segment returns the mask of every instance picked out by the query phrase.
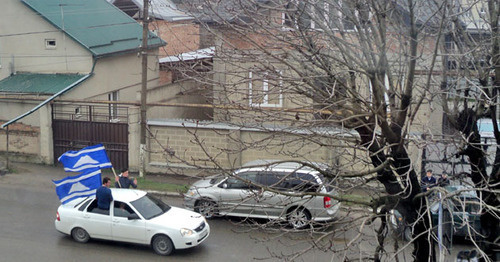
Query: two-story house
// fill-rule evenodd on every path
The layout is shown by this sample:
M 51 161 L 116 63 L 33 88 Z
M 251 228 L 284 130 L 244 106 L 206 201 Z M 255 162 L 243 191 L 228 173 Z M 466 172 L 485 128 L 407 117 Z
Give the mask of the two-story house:
M 138 159 L 133 152 L 138 150 L 138 139 L 133 137 L 137 130 L 128 128 L 129 121 L 138 122 L 136 109 L 121 106 L 125 104 L 137 108 L 140 99 L 142 58 L 141 54 L 142 36 L 142 27 L 133 19 L 114 6 L 103 0 L 67 1 L 51 0 L 7 0 L 2 2 L 2 7 L 6 14 L 0 18 L 0 64 L 0 117 L 3 121 L 0 148 L 6 150 L 6 138 L 8 138 L 10 155 L 18 154 L 30 156 L 32 161 L 52 164 L 62 152 L 72 149 L 78 149 L 93 143 L 103 143 L 107 147 L 111 160 L 115 162 L 117 168 L 137 165 Z M 150 31 L 148 35 L 147 55 L 153 58 L 148 60 L 148 87 L 158 86 L 159 80 L 158 49 L 167 44 Z M 23 137 L 16 137 L 15 131 L 26 129 L 28 125 L 33 132 L 28 144 Z M 131 163 L 127 162 L 130 154 Z
M 211 93 L 207 86 L 195 81 L 189 76 L 193 74 L 193 70 L 185 70 L 189 68 L 202 74 L 212 70 L 211 55 L 213 48 L 203 46 L 202 38 L 200 34 L 200 24 L 196 22 L 195 17 L 191 16 L 180 10 L 172 0 L 151 0 L 148 5 L 149 29 L 169 44 L 159 49 L 160 77 L 159 85 L 148 92 L 148 102 L 157 105 L 148 109 L 148 119 L 168 118 L 173 119 L 210 119 L 213 114 L 211 108 L 196 107 L 187 105 L 200 104 L 211 104 L 210 95 Z M 144 0 L 106 0 L 142 24 L 144 10 Z
M 374 30 L 369 32 L 369 27 L 376 17 L 368 6 L 353 6 L 346 1 L 215 1 L 188 1 L 174 1 L 179 9 L 194 17 L 200 25 L 200 35 L 211 35 L 203 41 L 210 41 L 215 47 L 213 59 L 213 78 L 200 82 L 211 85 L 213 93 L 213 122 L 204 124 L 194 124 L 192 128 L 225 129 L 215 131 L 226 147 L 211 143 L 212 139 L 205 139 L 206 149 L 219 156 L 228 157 L 220 160 L 227 166 L 237 165 L 258 158 L 288 158 L 297 156 L 296 152 L 300 151 L 315 161 L 335 162 L 334 144 L 306 140 L 309 134 L 322 134 L 327 130 L 336 133 L 344 132 L 338 117 L 348 118 L 356 115 L 371 114 L 374 97 L 382 95 L 381 107 L 399 106 L 391 101 L 403 91 L 408 79 L 404 64 L 411 57 L 405 39 L 396 39 L 398 35 L 405 35 L 410 29 L 409 10 L 395 1 L 387 5 L 391 19 L 387 27 L 388 45 L 378 49 Z M 431 64 L 436 40 L 431 33 L 433 29 L 429 24 L 435 22 L 430 6 L 417 9 L 418 25 L 423 28 L 418 49 L 419 62 L 411 84 L 424 97 L 439 89 L 438 81 L 427 82 L 430 71 L 440 67 L 440 62 Z M 419 102 L 416 98 L 411 105 L 422 108 L 412 118 L 412 133 L 417 135 L 424 131 L 441 132 L 442 114 L 436 101 L 431 96 Z M 200 152 L 194 153 L 192 147 L 179 145 L 165 132 L 166 141 L 179 152 L 188 152 L 200 163 L 210 158 Z M 354 88 L 356 98 L 341 100 L 341 96 L 350 92 L 348 88 Z M 373 93 L 372 85 L 383 87 L 385 95 Z M 156 162 L 164 161 L 160 154 L 153 154 L 151 158 Z M 388 58 L 385 65 L 379 66 L 382 55 Z M 384 117 L 390 118 L 394 111 L 386 110 Z M 356 105 L 349 104 L 354 100 L 366 102 Z M 168 119 L 153 124 L 167 125 Z M 223 154 L 217 154 L 215 148 L 222 148 Z M 347 107 L 352 114 L 344 114 Z M 372 60 L 367 59 L 372 53 Z M 319 96 L 312 96 L 313 91 Z

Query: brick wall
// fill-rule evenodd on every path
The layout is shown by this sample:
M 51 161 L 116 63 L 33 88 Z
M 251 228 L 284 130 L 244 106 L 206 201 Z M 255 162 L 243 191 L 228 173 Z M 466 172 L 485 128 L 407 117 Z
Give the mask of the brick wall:
M 9 146 L 9 158 L 16 159 L 28 162 L 39 162 L 40 146 L 40 128 L 22 124 L 17 123 L 9 126 L 9 132 L 8 136 Z M 7 149 L 7 129 L 0 129 L 0 153 L 6 153 Z M 1 125 L 5 122 L 0 122 Z
M 159 73 L 159 78 L 160 76 L 159 83 L 160 85 L 169 84 L 173 82 L 173 75 L 172 71 L 167 71 L 161 70 Z
M 150 30 L 154 30 L 160 38 L 167 42 L 167 45 L 159 49 L 159 56 L 161 57 L 174 55 L 199 49 L 200 47 L 200 33 L 199 26 L 190 20 L 185 21 L 173 22 L 158 20 L 150 24 Z
M 212 160 L 222 167 L 239 167 L 246 162 L 259 159 L 303 160 L 328 163 L 334 162 L 336 147 L 321 146 L 300 136 L 285 135 L 271 135 L 265 132 L 253 130 L 243 130 L 220 126 L 207 128 L 192 126 L 165 126 L 149 125 L 150 130 L 155 134 L 155 139 L 149 139 L 150 151 L 148 172 L 155 172 L 159 169 L 166 167 L 186 167 L 192 165 L 199 167 L 212 168 L 216 167 Z M 176 151 L 174 156 L 168 155 L 164 148 Z M 326 145 L 336 141 L 324 141 Z

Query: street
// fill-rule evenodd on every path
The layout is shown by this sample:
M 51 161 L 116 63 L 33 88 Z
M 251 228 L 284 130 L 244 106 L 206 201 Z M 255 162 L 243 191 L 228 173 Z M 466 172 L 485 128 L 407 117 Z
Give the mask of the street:
M 1 226 L 0 231 L 0 261 L 29 261 L 35 259 L 39 261 L 136 261 L 140 260 L 159 261 L 164 261 L 165 257 L 157 256 L 150 247 L 123 243 L 93 240 L 85 244 L 76 243 L 73 239 L 58 232 L 54 227 L 54 222 L 56 210 L 60 203 L 50 179 L 59 179 L 64 173 L 52 173 L 54 168 L 32 165 L 35 170 L 20 170 L 16 173 L 0 176 L 0 205 L 1 209 L 0 222 Z M 270 258 L 269 250 L 278 254 L 291 252 L 308 246 L 300 241 L 302 232 L 294 235 L 297 240 L 281 239 L 286 241 L 285 245 L 279 238 L 264 243 L 260 240 L 272 237 L 272 233 L 253 230 L 244 226 L 237 225 L 227 218 L 218 218 L 209 221 L 212 231 L 208 239 L 200 246 L 190 249 L 177 251 L 168 257 L 168 261 L 249 261 Z M 309 252 L 306 258 L 300 258 L 296 261 L 306 260 L 311 261 L 330 261 L 332 254 L 317 252 Z M 182 198 L 174 197 L 162 197 L 165 202 L 174 206 L 182 207 Z M 265 261 L 280 261 L 279 257 Z
M 165 257 L 156 255 L 150 247 L 123 243 L 93 240 L 85 244 L 79 244 L 70 237 L 59 233 L 54 227 L 56 210 L 60 203 L 50 179 L 59 179 L 67 175 L 62 169 L 46 166 L 23 164 L 16 167 L 16 173 L 0 176 L 0 245 L 0 261 L 29 261 L 35 259 L 39 261 L 136 261 L 141 260 L 164 261 Z M 256 229 L 236 218 L 217 218 L 208 221 L 211 227 L 211 234 L 206 241 L 197 247 L 177 251 L 168 257 L 168 261 L 283 261 L 281 254 L 290 254 L 309 247 L 308 232 L 282 234 L 278 227 L 267 229 Z M 342 261 L 346 244 L 356 236 L 356 225 L 330 240 L 336 252 L 309 251 L 304 255 L 298 257 L 293 261 Z M 371 254 L 376 246 L 370 241 L 361 240 L 347 252 L 350 256 Z M 163 201 L 173 206 L 182 207 L 183 199 L 179 197 L 161 196 Z M 446 261 L 453 261 L 458 251 L 472 248 L 467 245 L 455 245 Z M 410 258 L 411 248 L 407 248 L 403 254 L 404 260 Z M 335 228 L 350 228 L 350 225 L 340 223 Z M 373 229 L 366 226 L 365 231 L 369 233 Z M 393 244 L 385 244 L 388 249 Z

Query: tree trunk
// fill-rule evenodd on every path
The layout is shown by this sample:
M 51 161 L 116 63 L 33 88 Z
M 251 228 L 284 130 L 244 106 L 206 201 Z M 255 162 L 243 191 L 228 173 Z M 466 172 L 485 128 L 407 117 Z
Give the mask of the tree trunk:
M 425 202 L 421 199 L 415 199 L 415 197 L 420 191 L 420 186 L 413 169 L 411 169 L 411 162 L 404 149 L 399 148 L 397 153 L 392 153 L 393 160 L 392 165 L 377 172 L 377 178 L 379 182 L 383 184 L 388 194 L 392 196 L 398 196 L 399 200 L 394 206 L 402 215 L 407 223 L 414 226 L 413 231 L 413 236 L 418 236 L 413 241 L 414 248 L 413 255 L 416 261 L 435 261 L 435 256 L 433 250 L 433 240 L 428 235 L 432 226 L 430 221 L 427 215 L 420 215 L 427 210 Z M 376 139 L 372 131 L 365 125 L 356 129 L 361 139 L 361 145 L 365 147 L 371 154 L 372 166 L 377 167 L 387 160 L 379 143 Z M 399 182 L 393 170 L 397 172 L 405 183 L 404 189 Z
M 477 125 L 477 121 L 474 110 L 464 110 L 461 114 L 459 123 L 462 132 L 466 137 L 470 137 L 468 147 L 461 153 L 468 156 L 471 168 L 471 178 L 477 191 L 476 192 L 478 196 L 485 205 L 480 219 L 482 232 L 485 236 L 481 243 L 481 248 L 486 254 L 491 261 L 498 261 L 499 257 L 498 251 L 499 247 L 500 225 L 500 213 L 498 210 L 500 203 L 496 193 L 499 189 L 498 168 L 493 168 L 492 174 L 488 175 L 486 168 L 487 167 L 486 156 L 481 145 L 481 137 Z M 500 155 L 500 150 L 497 146 L 496 155 L 496 161 Z

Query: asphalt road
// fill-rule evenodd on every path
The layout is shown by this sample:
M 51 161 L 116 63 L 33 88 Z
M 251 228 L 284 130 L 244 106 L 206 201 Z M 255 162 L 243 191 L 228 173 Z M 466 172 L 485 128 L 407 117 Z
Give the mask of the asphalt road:
M 130 244 L 93 240 L 85 244 L 76 243 L 68 236 L 62 234 L 55 230 L 54 225 L 56 210 L 60 203 L 55 192 L 51 179 L 59 179 L 67 175 L 61 170 L 52 167 L 22 164 L 15 166 L 17 173 L 0 176 L 0 261 L 118 261 L 122 262 L 129 261 L 219 261 L 254 261 L 262 259 L 266 261 L 281 261 L 281 258 L 271 258 L 271 252 L 278 254 L 285 254 L 308 247 L 300 240 L 308 236 L 301 233 L 293 234 L 294 241 L 284 237 L 272 238 L 278 235 L 275 231 L 250 230 L 249 226 L 235 225 L 241 221 L 234 219 L 221 218 L 208 221 L 212 230 L 208 239 L 201 245 L 192 249 L 180 250 L 167 258 L 155 254 L 150 247 Z M 332 261 L 332 253 L 310 252 L 305 256 L 299 258 L 295 261 Z M 163 200 L 173 206 L 182 206 L 182 198 L 166 196 Z M 262 239 L 271 239 L 263 243 Z
M 54 229 L 54 221 L 57 208 L 60 203 L 55 192 L 55 187 L 51 181 L 63 178 L 68 175 L 63 169 L 49 166 L 26 164 L 13 164 L 16 173 L 0 176 L 0 262 L 21 261 L 121 261 L 195 261 L 283 261 L 281 254 L 289 254 L 309 247 L 308 233 L 293 233 L 285 234 L 278 228 L 256 229 L 243 221 L 233 218 L 220 218 L 209 220 L 212 235 L 200 246 L 185 250 L 179 250 L 167 258 L 155 254 L 150 247 L 123 243 L 93 240 L 85 244 L 77 243 Z M 310 251 L 299 257 L 293 261 L 342 261 L 343 255 L 342 250 L 348 242 L 358 237 L 359 225 L 355 225 L 344 234 L 328 240 L 338 252 Z M 372 240 L 359 240 L 352 245 L 352 250 L 348 251 L 350 258 L 365 254 L 372 254 L 375 246 Z M 445 261 L 454 261 L 458 251 L 473 248 L 469 245 L 455 245 Z M 183 199 L 178 197 L 162 196 L 163 200 L 170 205 L 182 207 Z M 403 260 L 409 259 L 409 249 L 401 253 Z M 373 227 L 365 226 L 364 231 L 373 233 Z M 350 224 L 340 224 L 335 226 L 350 228 Z M 385 248 L 391 247 L 390 242 Z

